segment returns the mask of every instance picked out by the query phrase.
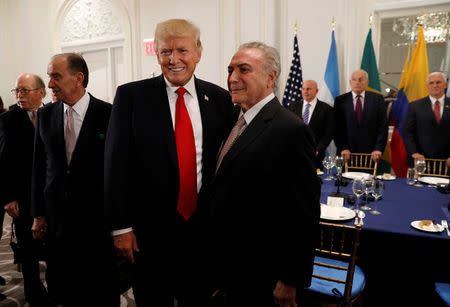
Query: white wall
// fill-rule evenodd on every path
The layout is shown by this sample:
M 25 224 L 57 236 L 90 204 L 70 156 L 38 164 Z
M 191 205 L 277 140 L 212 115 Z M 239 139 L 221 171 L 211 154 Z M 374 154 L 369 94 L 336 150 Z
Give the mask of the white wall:
M 434 0 L 318 0 L 310 1 L 282 0 L 110 0 L 113 4 L 121 7 L 127 28 L 126 38 L 130 47 L 125 51 L 124 64 L 124 71 L 130 71 L 125 79 L 134 80 L 148 77 L 153 72 L 158 75 L 160 71 L 155 56 L 144 56 L 142 39 L 152 38 L 155 27 L 158 22 L 171 18 L 186 18 L 191 20 L 201 28 L 204 49 L 201 61 L 196 72 L 197 76 L 226 87 L 226 68 L 234 52 L 239 44 L 253 40 L 261 40 L 281 50 L 282 72 L 280 80 L 280 91 L 283 91 L 291 60 L 294 26 L 297 21 L 301 60 L 305 79 L 322 80 L 330 45 L 332 15 L 336 20 L 335 31 L 340 72 L 341 92 L 349 90 L 348 81 L 350 73 L 359 67 L 364 43 L 369 27 L 369 13 L 383 12 L 428 5 L 446 4 L 450 1 Z M 0 95 L 8 106 L 15 102 L 9 91 L 14 85 L 15 79 L 19 74 L 26 72 L 37 73 L 47 81 L 46 66 L 51 56 L 60 51 L 57 23 L 61 9 L 75 0 L 0 0 Z M 373 29 L 374 45 L 378 46 L 379 34 L 378 23 L 375 18 Z

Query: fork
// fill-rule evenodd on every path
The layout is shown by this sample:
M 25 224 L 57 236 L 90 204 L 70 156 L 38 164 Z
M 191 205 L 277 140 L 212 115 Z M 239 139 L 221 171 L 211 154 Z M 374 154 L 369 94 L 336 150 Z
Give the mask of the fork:
M 442 220 L 441 223 L 442 226 L 446 229 L 448 237 L 449 235 L 450 237 L 450 233 L 447 221 L 446 220 Z

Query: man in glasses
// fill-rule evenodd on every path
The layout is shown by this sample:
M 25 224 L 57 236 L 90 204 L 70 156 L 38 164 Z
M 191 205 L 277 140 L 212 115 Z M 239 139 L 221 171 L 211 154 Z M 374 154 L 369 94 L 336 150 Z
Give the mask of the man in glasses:
M 47 292 L 40 280 L 39 273 L 39 261 L 37 253 L 39 243 L 33 240 L 31 231 L 32 221 L 30 210 L 31 179 L 35 123 L 37 109 L 42 106 L 42 99 L 46 96 L 45 85 L 39 76 L 25 72 L 17 78 L 15 86 L 11 91 L 16 99 L 18 107 L 14 108 L 0 116 L 0 205 L 13 219 L 14 227 L 22 257 L 17 260 L 21 261 L 24 286 L 25 297 L 32 306 L 45 306 L 47 299 Z

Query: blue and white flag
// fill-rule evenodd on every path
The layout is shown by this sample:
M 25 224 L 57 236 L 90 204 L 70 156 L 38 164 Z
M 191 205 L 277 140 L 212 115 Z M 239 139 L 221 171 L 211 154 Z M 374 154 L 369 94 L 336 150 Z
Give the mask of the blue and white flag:
M 300 61 L 300 57 L 297 36 L 296 34 L 294 37 L 294 48 L 293 57 L 290 69 L 289 77 L 288 77 L 286 85 L 282 102 L 283 106 L 287 107 L 293 102 L 302 100 L 302 96 L 301 89 L 303 83 L 301 62 Z
M 335 98 L 340 95 L 340 87 L 339 76 L 338 61 L 336 44 L 335 37 L 333 29 L 331 39 L 331 44 L 329 53 L 327 63 L 324 79 L 319 86 L 318 99 L 323 101 L 333 106 Z

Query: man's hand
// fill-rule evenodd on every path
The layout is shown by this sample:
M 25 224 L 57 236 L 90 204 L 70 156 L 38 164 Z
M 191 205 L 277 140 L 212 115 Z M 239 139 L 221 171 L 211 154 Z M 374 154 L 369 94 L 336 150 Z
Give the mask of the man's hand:
M 415 153 L 411 155 L 414 160 L 414 161 L 419 160 L 424 160 L 425 158 L 424 156 L 418 153 Z
M 45 218 L 43 217 L 38 217 L 34 219 L 32 227 L 32 234 L 34 239 L 39 240 L 44 240 L 45 237 L 47 233 L 47 223 Z
M 9 215 L 13 218 L 19 218 L 19 214 L 20 215 L 18 202 L 15 200 L 9 203 L 4 206 L 4 209 L 8 215 Z
M 133 251 L 135 251 L 139 252 L 139 249 L 137 243 L 136 238 L 133 231 L 131 231 L 126 233 L 114 236 L 114 245 L 119 254 L 127 259 L 132 263 L 134 263 L 134 256 Z
M 345 162 L 349 162 L 348 161 L 350 158 L 350 154 L 351 154 L 350 150 L 346 149 L 347 150 L 342 150 L 341 152 L 341 156 L 344 158 Z
M 378 162 L 382 155 L 382 152 L 377 150 L 376 150 L 372 152 L 371 155 L 372 159 L 374 162 Z
M 450 158 L 448 158 L 446 162 L 447 167 L 449 167 L 450 169 Z
M 295 307 L 297 306 L 296 299 L 296 287 L 288 286 L 279 280 L 277 283 L 275 288 L 273 292 L 274 298 L 275 303 L 279 305 L 281 307 Z

